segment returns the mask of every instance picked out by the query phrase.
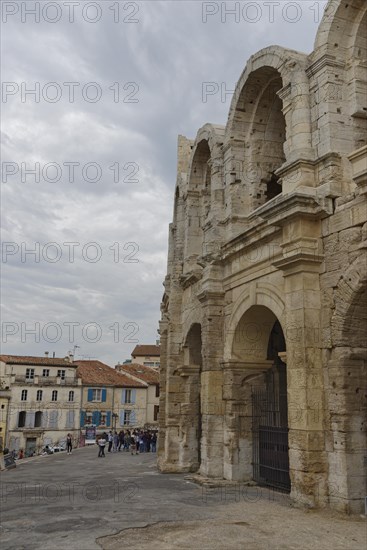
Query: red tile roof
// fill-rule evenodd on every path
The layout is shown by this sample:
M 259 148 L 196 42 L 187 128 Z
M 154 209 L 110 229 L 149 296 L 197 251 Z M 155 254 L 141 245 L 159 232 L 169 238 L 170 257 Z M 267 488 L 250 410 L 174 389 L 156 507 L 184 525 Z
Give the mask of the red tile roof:
M 38 366 L 36 365 L 45 366 L 59 366 L 57 367 L 73 366 L 73 362 L 70 362 L 68 358 L 51 358 L 44 356 L 40 357 L 34 356 L 27 356 L 5 355 L 0 355 L 0 360 L 8 364 L 31 365 Z
M 160 355 L 160 346 L 158 345 L 137 345 L 134 349 L 132 353 L 132 357 L 141 356 L 155 356 L 159 357 Z
M 97 360 L 80 360 L 73 363 L 77 365 L 77 376 L 81 378 L 83 385 L 104 385 L 122 387 L 131 387 L 135 388 L 144 387 L 148 387 L 142 382 L 138 382 L 103 363 Z
M 144 366 L 136 363 L 132 363 L 130 364 L 126 364 L 118 365 L 114 368 L 120 372 L 125 372 L 149 384 L 155 384 L 153 385 L 159 384 L 159 372 L 152 368 L 148 366 Z

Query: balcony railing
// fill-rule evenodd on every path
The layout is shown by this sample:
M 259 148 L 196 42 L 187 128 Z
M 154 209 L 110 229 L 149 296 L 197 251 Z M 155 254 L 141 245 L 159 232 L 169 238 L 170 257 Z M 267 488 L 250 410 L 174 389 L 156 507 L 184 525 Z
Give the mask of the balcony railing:
M 63 378 L 55 376 L 46 376 L 48 377 L 40 376 L 36 376 L 32 379 L 28 378 L 24 375 L 13 375 L 12 383 L 17 383 L 26 384 L 33 385 L 31 384 L 38 385 L 47 385 L 76 386 L 81 384 L 78 378 L 71 377 L 67 377 Z

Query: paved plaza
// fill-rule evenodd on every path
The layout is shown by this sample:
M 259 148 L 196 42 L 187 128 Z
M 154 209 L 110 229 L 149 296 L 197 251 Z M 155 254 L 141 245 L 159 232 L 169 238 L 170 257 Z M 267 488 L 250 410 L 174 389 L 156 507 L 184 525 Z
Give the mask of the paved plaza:
M 95 549 L 116 550 L 121 548 L 158 550 L 181 549 L 205 550 L 218 549 L 243 550 L 281 549 L 320 550 L 333 549 L 358 550 L 366 547 L 366 524 L 362 517 L 350 518 L 296 508 L 292 506 L 287 496 L 254 487 L 248 487 L 241 484 L 222 487 L 202 487 L 187 479 L 184 475 L 160 474 L 155 465 L 156 456 L 151 454 L 107 453 L 106 458 L 97 458 L 97 447 L 76 449 L 70 457 L 65 453 L 31 459 L 17 464 L 17 469 L 1 472 L 1 535 L 0 542 L 2 550 L 50 550 L 58 548 L 89 550 Z

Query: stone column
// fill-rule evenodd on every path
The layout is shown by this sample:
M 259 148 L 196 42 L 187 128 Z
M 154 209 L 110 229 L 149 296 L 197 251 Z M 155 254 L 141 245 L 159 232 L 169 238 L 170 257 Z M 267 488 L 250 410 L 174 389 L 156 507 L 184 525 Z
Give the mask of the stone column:
M 224 350 L 223 327 L 223 305 L 224 293 L 219 290 L 213 290 L 215 286 L 220 279 L 216 277 L 221 270 L 220 266 L 208 266 L 205 271 L 202 285 L 203 291 L 199 294 L 198 298 L 202 304 L 203 310 L 202 337 L 202 354 L 201 395 L 202 431 L 201 458 L 200 474 L 210 477 L 223 477 L 223 377 L 221 365 Z M 208 290 L 209 285 L 212 289 Z
M 319 222 L 300 218 L 291 222 L 283 228 L 283 258 L 273 264 L 283 271 L 285 283 L 285 300 L 286 322 L 285 332 L 286 344 L 289 441 L 289 453 L 291 486 L 291 496 L 297 500 L 309 505 L 324 504 L 326 497 L 327 462 L 325 454 L 324 431 L 324 397 L 320 326 L 321 301 L 319 279 L 319 269 L 323 258 L 319 253 L 319 241 L 316 237 L 319 233 Z M 296 249 L 292 241 L 297 243 Z

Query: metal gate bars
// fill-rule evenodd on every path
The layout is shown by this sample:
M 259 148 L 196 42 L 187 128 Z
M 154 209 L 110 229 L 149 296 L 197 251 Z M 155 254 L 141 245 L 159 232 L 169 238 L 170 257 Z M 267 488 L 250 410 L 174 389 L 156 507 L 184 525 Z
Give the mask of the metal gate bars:
M 261 485 L 272 487 L 285 492 L 290 492 L 291 487 L 289 473 L 288 440 L 286 381 L 285 365 L 277 364 L 266 374 L 266 388 L 252 388 L 252 420 L 253 442 L 253 472 L 254 480 Z

